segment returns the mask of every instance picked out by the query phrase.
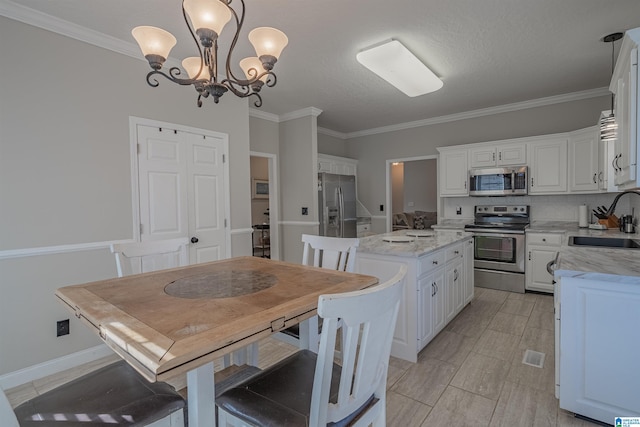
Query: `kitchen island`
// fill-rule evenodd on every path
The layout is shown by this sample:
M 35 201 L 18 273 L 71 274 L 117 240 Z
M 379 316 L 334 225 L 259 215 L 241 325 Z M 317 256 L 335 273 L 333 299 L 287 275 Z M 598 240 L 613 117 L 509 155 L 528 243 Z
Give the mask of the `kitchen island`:
M 382 282 L 392 277 L 402 263 L 408 266 L 403 298 L 398 316 L 391 354 L 396 357 L 413 362 L 417 362 L 417 354 L 472 300 L 474 293 L 473 266 L 473 234 L 459 230 L 398 230 L 398 231 L 361 238 L 357 254 L 356 272 L 376 276 Z

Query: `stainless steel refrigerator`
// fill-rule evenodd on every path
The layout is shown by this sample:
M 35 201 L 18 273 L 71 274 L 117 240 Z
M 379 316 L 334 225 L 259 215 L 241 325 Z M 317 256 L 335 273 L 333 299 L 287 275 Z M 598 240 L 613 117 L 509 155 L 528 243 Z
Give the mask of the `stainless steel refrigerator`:
M 320 223 L 319 234 L 323 236 L 338 237 L 357 237 L 356 193 L 356 187 L 355 176 L 324 173 L 318 173 L 318 204 L 320 212 Z

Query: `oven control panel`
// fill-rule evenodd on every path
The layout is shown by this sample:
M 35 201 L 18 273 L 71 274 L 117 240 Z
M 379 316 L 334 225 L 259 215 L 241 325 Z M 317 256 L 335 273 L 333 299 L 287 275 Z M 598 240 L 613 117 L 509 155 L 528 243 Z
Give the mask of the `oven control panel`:
M 529 205 L 503 206 L 498 206 L 488 205 L 486 206 L 475 206 L 475 214 L 495 214 L 499 215 L 510 214 L 529 214 Z

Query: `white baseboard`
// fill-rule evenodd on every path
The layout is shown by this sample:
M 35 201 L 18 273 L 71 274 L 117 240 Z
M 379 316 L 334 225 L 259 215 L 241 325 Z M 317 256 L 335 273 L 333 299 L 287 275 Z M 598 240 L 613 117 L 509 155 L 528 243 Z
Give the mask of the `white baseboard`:
M 4 390 L 18 386 L 89 362 L 115 354 L 105 343 L 97 346 L 28 367 L 9 373 L 0 376 L 0 388 Z

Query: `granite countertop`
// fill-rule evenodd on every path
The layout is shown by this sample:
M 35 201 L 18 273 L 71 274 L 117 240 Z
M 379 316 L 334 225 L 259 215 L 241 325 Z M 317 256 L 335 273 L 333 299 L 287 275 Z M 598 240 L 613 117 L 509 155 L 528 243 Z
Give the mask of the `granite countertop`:
M 629 234 L 621 232 L 617 229 L 599 230 L 583 228 L 568 229 L 564 237 L 560 251 L 559 264 L 556 271 L 567 270 L 577 272 L 600 273 L 627 276 L 640 276 L 640 249 L 622 249 L 598 247 L 572 246 L 568 244 L 569 236 L 606 237 L 630 239 L 640 239 L 640 235 L 635 233 Z
M 375 235 L 361 238 L 358 249 L 358 253 L 366 253 L 410 257 L 418 257 L 471 237 L 472 233 L 454 230 L 399 230 L 393 232 Z M 426 237 L 417 237 L 407 236 L 406 232 L 417 232 L 423 231 L 427 232 L 431 231 L 434 235 Z M 384 239 L 389 237 L 409 237 L 414 240 L 408 242 L 387 242 Z
M 565 221 L 533 221 L 525 231 L 528 233 L 534 232 L 547 233 L 563 233 L 568 231 L 572 231 L 571 232 L 580 230 L 577 222 Z
M 432 229 L 437 230 L 463 230 L 466 224 L 473 224 L 473 219 L 443 219 L 438 222 L 438 224 L 432 225 Z

